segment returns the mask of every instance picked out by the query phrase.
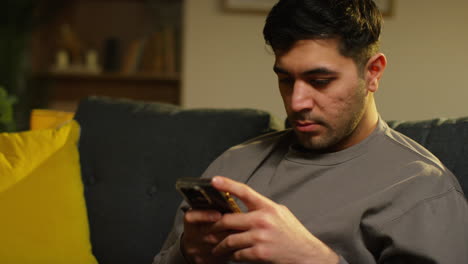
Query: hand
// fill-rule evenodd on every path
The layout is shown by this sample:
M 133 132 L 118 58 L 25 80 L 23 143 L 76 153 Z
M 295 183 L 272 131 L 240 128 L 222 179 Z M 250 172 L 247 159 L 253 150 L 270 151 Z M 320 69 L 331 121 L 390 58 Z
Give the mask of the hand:
M 221 214 L 216 211 L 190 210 L 185 213 L 184 220 L 184 233 L 181 240 L 181 248 L 184 255 L 190 263 L 203 264 L 219 264 L 227 262 L 227 257 L 213 256 L 212 251 L 215 246 L 227 236 L 226 232 L 221 231 L 214 233 L 212 231 L 212 227 L 215 222 L 221 219 Z
M 230 256 L 231 260 L 259 263 L 282 263 L 331 263 L 336 264 L 340 261 L 338 256 L 322 242 L 310 233 L 290 211 L 287 207 L 277 204 L 256 192 L 246 185 L 217 175 L 212 182 L 213 186 L 219 190 L 228 192 L 237 197 L 247 206 L 249 212 L 238 214 L 226 214 L 212 226 L 212 232 L 228 230 L 236 230 L 225 237 L 212 251 L 215 256 Z

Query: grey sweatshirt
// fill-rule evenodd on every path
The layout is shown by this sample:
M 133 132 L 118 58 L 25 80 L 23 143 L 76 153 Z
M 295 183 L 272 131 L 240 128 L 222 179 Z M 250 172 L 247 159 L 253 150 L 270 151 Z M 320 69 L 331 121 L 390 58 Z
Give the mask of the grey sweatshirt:
M 377 128 L 368 138 L 358 144 L 339 152 L 324 154 L 304 151 L 296 145 L 294 133 L 288 130 L 262 137 L 231 149 L 226 152 L 210 165 L 202 177 L 222 175 L 247 184 L 257 191 L 276 202 L 287 206 L 308 230 L 342 257 L 341 263 L 369 264 L 374 263 L 468 263 L 468 205 L 460 186 L 453 174 L 445 168 L 437 158 L 417 143 L 388 127 L 385 122 L 379 121 Z M 182 214 L 178 214 L 173 229 L 161 251 L 155 258 L 154 263 L 186 263 L 180 251 L 180 236 L 183 231 Z

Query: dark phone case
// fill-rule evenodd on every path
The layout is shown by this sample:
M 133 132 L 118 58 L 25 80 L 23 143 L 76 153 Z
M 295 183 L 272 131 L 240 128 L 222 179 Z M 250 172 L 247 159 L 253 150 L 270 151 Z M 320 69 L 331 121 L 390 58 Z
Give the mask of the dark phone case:
M 205 178 L 179 178 L 176 182 L 176 188 L 183 196 L 193 209 L 206 210 L 214 210 L 218 211 L 222 213 L 227 213 L 240 212 L 239 208 L 231 196 L 227 193 L 221 192 L 214 188 L 211 184 L 211 179 Z

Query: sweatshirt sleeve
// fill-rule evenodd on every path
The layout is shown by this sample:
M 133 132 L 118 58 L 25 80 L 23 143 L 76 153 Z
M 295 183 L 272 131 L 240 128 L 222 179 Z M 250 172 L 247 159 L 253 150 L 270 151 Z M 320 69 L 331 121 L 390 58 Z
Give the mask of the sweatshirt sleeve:
M 188 263 L 185 259 L 180 249 L 180 238 L 183 232 L 183 213 L 180 209 L 176 215 L 176 216 L 173 228 L 169 234 L 161 250 L 155 257 L 152 264 L 186 264 Z
M 184 225 L 183 220 L 184 214 L 180 207 L 187 206 L 188 203 L 182 202 L 177 211 L 172 229 L 168 236 L 159 253 L 155 257 L 152 264 L 188 264 L 181 251 L 180 243 L 180 239 L 183 233 L 183 227 Z M 223 162 L 225 158 L 225 155 L 222 155 L 213 162 L 210 165 L 203 174 L 202 177 L 211 177 L 219 172 L 222 167 Z
M 468 263 L 468 207 L 467 202 L 463 194 L 456 189 L 452 189 L 441 195 L 422 201 L 409 210 L 405 212 L 399 217 L 391 220 L 383 225 L 378 232 L 378 235 L 386 241 L 385 245 L 379 256 L 378 263 L 386 264 L 401 263 Z
M 338 264 L 349 264 L 344 258 L 343 256 L 339 255 L 339 260 Z

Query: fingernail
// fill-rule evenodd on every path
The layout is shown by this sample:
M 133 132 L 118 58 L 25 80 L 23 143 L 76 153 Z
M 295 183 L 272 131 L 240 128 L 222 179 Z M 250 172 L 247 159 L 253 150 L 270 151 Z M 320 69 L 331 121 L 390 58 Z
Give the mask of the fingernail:
M 210 214 L 209 219 L 210 217 L 210 220 L 214 222 L 220 220 L 221 218 L 221 214 L 217 212 L 215 213 Z
M 222 182 L 222 178 L 218 176 L 215 176 L 214 178 L 213 176 L 212 183 L 217 184 L 221 184 Z

